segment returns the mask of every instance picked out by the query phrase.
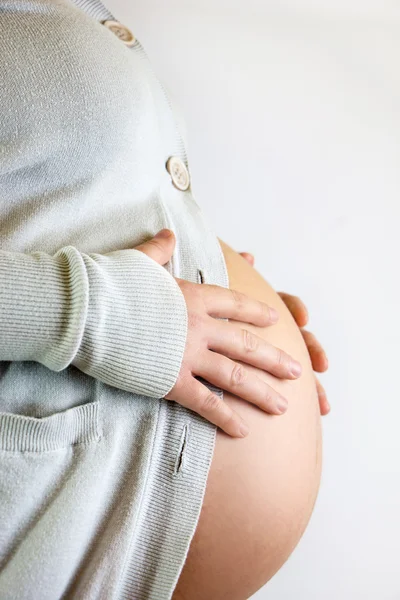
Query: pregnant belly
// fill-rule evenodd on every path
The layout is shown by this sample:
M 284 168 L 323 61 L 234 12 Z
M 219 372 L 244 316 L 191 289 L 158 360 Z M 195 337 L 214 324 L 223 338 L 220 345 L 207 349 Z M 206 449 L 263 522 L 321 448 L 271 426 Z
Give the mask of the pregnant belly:
M 224 255 L 229 277 L 229 287 L 236 289 L 249 296 L 262 301 L 275 308 L 279 314 L 279 322 L 271 327 L 257 327 L 247 323 L 243 324 L 246 328 L 260 336 L 270 343 L 286 351 L 301 363 L 303 369 L 301 377 L 296 380 L 282 380 L 246 364 L 246 368 L 250 369 L 289 399 L 289 410 L 283 424 L 299 412 L 308 422 L 313 415 L 314 424 L 319 421 L 319 414 L 314 374 L 307 349 L 300 331 L 289 311 L 279 296 L 275 291 L 254 267 L 223 241 L 219 240 Z M 303 405 L 301 409 L 295 398 L 307 396 L 307 407 Z M 278 423 L 279 419 L 274 418 L 268 422 Z M 244 406 L 243 401 L 240 406 Z
M 189 597 L 194 600 L 205 598 L 239 600 L 247 598 L 268 581 L 288 558 L 302 536 L 311 515 L 319 488 L 321 472 L 321 421 L 314 376 L 308 353 L 299 329 L 281 299 L 261 275 L 236 252 L 219 239 L 229 273 L 229 286 L 266 303 L 278 310 L 280 317 L 278 323 L 270 327 L 260 328 L 247 323 L 242 324 L 269 342 L 289 353 L 302 364 L 303 372 L 298 380 L 281 380 L 249 365 L 245 365 L 286 397 L 289 402 L 288 410 L 281 416 L 267 414 L 257 406 L 224 390 L 224 399 L 248 424 L 250 432 L 246 438 L 232 438 L 218 428 L 215 449 L 200 518 L 174 600 Z

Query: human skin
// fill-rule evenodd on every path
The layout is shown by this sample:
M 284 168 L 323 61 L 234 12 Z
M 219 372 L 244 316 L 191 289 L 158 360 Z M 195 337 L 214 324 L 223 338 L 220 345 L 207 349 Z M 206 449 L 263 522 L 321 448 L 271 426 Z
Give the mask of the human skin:
M 321 344 L 312 332 L 304 329 L 308 322 L 308 311 L 305 305 L 299 297 L 285 292 L 277 292 L 291 313 L 301 331 L 302 335 L 307 347 L 314 371 L 319 372 L 325 372 L 328 368 L 328 361 L 327 356 Z M 318 377 L 315 377 L 321 415 L 324 416 L 330 412 L 330 405 L 327 398 L 325 390 Z M 238 253 L 251 265 L 254 266 L 255 262 L 254 256 L 248 252 L 242 252 Z
M 286 561 L 300 540 L 310 519 L 319 489 L 322 463 L 321 413 L 312 362 L 302 333 L 282 299 L 248 261 L 224 242 L 219 239 L 227 266 L 230 287 L 262 301 L 279 311 L 279 321 L 272 326 L 262 328 L 246 323 L 246 327 L 298 359 L 303 368 L 301 377 L 295 380 L 280 379 L 266 372 L 257 370 L 258 375 L 289 400 L 289 407 L 283 415 L 268 414 L 253 404 L 224 390 L 224 399 L 246 422 L 251 432 L 244 438 L 234 438 L 218 428 L 216 434 L 216 443 L 199 520 L 188 554 L 171 600 L 245 600 L 268 582 Z M 246 369 L 255 369 L 246 363 Z
M 241 360 L 278 377 L 292 379 L 301 375 L 301 364 L 287 353 L 242 326 L 244 321 L 260 326 L 272 326 L 279 318 L 279 312 L 267 304 L 235 289 L 206 284 L 193 283 L 175 277 L 185 298 L 188 312 L 188 332 L 186 348 L 177 382 L 165 398 L 177 401 L 197 412 L 230 434 L 242 436 L 241 427 L 243 421 L 235 411 L 209 391 L 207 387 L 192 378 L 195 373 L 217 386 L 257 405 L 264 410 L 273 414 L 281 414 L 287 409 L 287 400 L 261 379 L 236 361 Z M 283 292 L 278 292 L 298 326 L 307 348 L 314 371 L 323 372 L 327 370 L 328 364 L 326 353 L 314 334 L 304 328 L 308 321 L 308 310 L 299 297 Z M 136 247 L 161 265 L 166 264 L 171 258 L 175 245 L 175 236 L 171 230 L 163 229 L 150 239 Z M 315 377 L 321 415 L 327 415 L 330 410 L 325 391 L 319 379 Z M 254 267 L 254 256 L 247 252 L 239 253 L 250 265 Z M 225 324 L 216 326 L 213 317 L 225 317 Z M 300 369 L 295 374 L 292 368 Z M 285 406 L 278 406 L 283 401 Z
M 283 414 L 288 408 L 288 400 L 267 382 L 258 376 L 258 372 L 265 371 L 279 378 L 294 379 L 301 375 L 301 364 L 287 353 L 243 326 L 244 321 L 259 328 L 276 324 L 280 314 L 266 303 L 232 288 L 216 285 L 199 283 L 175 277 L 186 302 L 188 328 L 185 348 L 178 377 L 174 385 L 164 398 L 191 409 L 219 427 L 225 432 L 236 437 L 242 437 L 249 432 L 244 419 L 218 395 L 213 393 L 198 377 L 258 406 L 270 414 Z M 164 266 L 171 258 L 175 245 L 174 233 L 164 230 L 135 248 L 149 255 L 151 259 Z M 238 361 L 243 361 L 257 369 L 251 371 Z M 226 318 L 224 322 L 216 319 L 220 317 Z

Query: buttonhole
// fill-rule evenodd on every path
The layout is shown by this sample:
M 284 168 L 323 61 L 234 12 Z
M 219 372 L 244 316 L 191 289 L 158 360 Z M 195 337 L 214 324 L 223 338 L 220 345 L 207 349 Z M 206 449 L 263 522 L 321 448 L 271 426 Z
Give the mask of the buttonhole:
M 182 469 L 184 465 L 184 455 L 186 448 L 188 440 L 189 430 L 189 425 L 185 424 L 183 428 L 182 434 L 181 436 L 179 449 L 177 459 L 175 465 L 175 474 L 178 474 Z
M 199 284 L 203 284 L 205 280 L 204 271 L 202 269 L 198 269 L 198 280 Z

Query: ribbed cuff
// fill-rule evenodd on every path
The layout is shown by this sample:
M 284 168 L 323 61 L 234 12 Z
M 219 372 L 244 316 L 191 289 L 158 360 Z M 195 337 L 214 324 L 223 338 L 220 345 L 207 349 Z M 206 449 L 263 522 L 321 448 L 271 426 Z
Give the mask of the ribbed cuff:
M 85 265 L 78 250 L 71 245 L 61 249 L 53 256 L 41 251 L 36 251 L 28 254 L 0 251 L 0 361 L 35 361 L 43 364 L 52 370 L 59 371 L 68 366 L 79 348 L 86 318 L 89 298 L 88 282 Z
M 104 255 L 98 254 L 82 255 L 89 281 L 89 308 L 82 343 L 72 363 L 81 370 L 105 383 L 124 390 L 158 398 L 166 395 L 175 384 L 178 377 L 185 349 L 188 323 L 186 301 L 178 284 L 165 268 L 139 250 L 117 250 Z
M 59 371 L 72 364 L 87 374 L 109 385 L 131 392 L 158 398 L 165 396 L 175 384 L 178 377 L 185 349 L 188 323 L 186 301 L 180 288 L 173 276 L 162 266 L 139 250 L 120 250 L 103 255 L 81 253 L 71 245 L 60 249 L 53 257 L 39 250 L 29 254 L 0 252 L 0 361 L 36 361 L 55 371 Z

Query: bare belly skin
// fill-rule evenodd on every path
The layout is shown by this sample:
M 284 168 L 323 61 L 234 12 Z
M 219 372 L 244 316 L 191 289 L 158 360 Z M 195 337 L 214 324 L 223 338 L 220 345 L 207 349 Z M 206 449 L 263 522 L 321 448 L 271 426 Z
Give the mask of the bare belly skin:
M 281 380 L 257 369 L 256 373 L 289 399 L 289 409 L 281 416 L 269 415 L 251 403 L 224 391 L 224 401 L 231 405 L 249 425 L 250 432 L 246 438 L 232 438 L 218 428 L 214 454 L 199 522 L 172 600 L 246 600 L 269 580 L 285 562 L 298 543 L 309 521 L 317 496 L 320 483 L 322 460 L 321 420 L 314 376 L 307 349 L 300 332 L 290 313 L 278 295 L 254 267 L 223 241 L 219 240 L 226 260 L 231 288 L 263 301 L 277 309 L 280 315 L 279 322 L 274 326 L 262 328 L 245 323 L 246 327 L 289 353 L 302 364 L 303 372 L 298 380 Z M 246 364 L 247 369 L 256 368 Z

